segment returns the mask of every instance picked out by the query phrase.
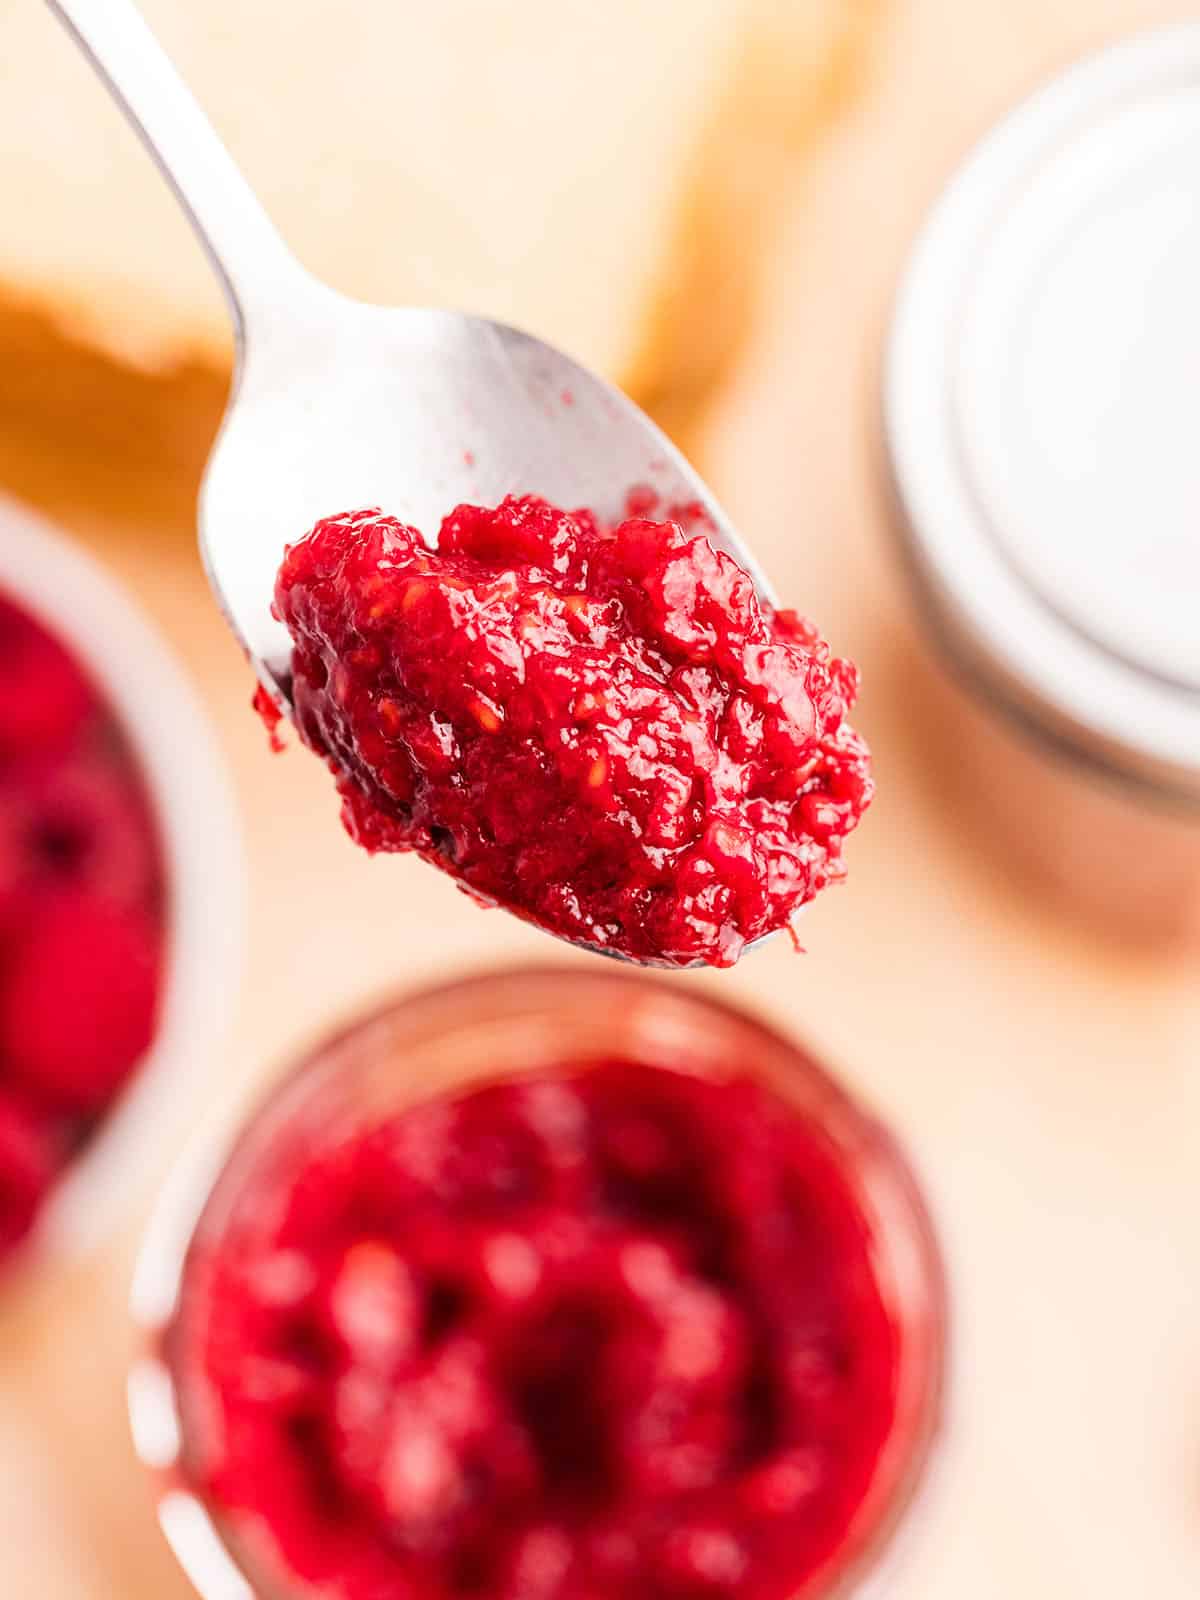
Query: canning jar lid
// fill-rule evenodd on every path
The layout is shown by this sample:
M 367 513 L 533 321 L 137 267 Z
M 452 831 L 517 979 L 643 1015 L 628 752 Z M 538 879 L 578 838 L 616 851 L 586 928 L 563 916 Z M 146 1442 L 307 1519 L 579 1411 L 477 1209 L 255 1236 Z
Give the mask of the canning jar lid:
M 1185 800 L 1200 802 L 1200 25 L 1186 24 L 1139 36 L 1076 65 L 1019 107 L 978 145 L 941 196 L 917 241 L 898 295 L 884 364 L 885 437 L 911 558 L 933 628 L 983 687 L 1091 760 Z

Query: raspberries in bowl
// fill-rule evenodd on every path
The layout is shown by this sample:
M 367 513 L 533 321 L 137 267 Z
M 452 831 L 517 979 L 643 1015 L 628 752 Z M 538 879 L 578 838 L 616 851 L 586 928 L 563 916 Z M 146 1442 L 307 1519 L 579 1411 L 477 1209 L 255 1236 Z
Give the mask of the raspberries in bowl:
M 0 592 L 0 1253 L 17 1245 L 28 1233 L 54 1180 L 91 1135 L 150 1047 L 157 1026 L 165 952 L 165 883 L 157 825 L 135 759 L 113 710 L 77 658 L 26 608 Z
M 189 1053 L 211 1043 L 231 982 L 240 916 L 234 820 L 222 772 L 201 713 L 165 651 L 129 600 L 72 545 L 0 500 L 0 1272 L 36 1234 L 62 1244 L 96 1236 L 121 1179 L 136 1170 L 135 1150 L 166 1108 L 160 1096 Z

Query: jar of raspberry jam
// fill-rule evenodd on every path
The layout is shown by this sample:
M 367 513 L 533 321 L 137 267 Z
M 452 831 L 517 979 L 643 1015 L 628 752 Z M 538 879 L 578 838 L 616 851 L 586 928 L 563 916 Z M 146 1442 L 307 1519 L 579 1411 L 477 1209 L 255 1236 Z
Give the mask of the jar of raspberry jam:
M 981 141 L 949 183 L 921 231 L 899 290 L 885 360 L 884 433 L 906 564 L 926 636 L 949 671 L 914 701 L 941 755 L 933 781 L 1023 873 L 1027 889 L 1125 942 L 1200 945 L 1200 573 L 1200 459 L 1193 425 L 1200 346 L 1200 214 L 1193 197 L 1200 151 L 1200 23 L 1135 36 L 1072 67 L 1017 108 Z
M 797 1046 L 749 1016 L 678 984 L 607 971 L 535 969 L 479 976 L 401 999 L 326 1043 L 289 1074 L 232 1142 L 212 1140 L 164 1200 L 139 1265 L 134 1308 L 150 1339 L 130 1378 L 131 1418 L 139 1453 L 157 1475 L 160 1524 L 204 1600 L 485 1596 L 492 1600 L 734 1596 L 773 1600 L 854 1595 L 878 1573 L 921 1481 L 941 1421 L 946 1310 L 939 1252 L 917 1184 L 892 1137 Z

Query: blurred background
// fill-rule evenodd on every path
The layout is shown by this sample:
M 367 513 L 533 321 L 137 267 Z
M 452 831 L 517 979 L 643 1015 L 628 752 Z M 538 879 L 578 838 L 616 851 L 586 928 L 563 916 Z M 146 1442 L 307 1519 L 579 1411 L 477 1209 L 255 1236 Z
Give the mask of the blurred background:
M 785 596 L 864 670 L 860 722 L 876 753 L 880 799 L 849 851 L 850 881 L 804 919 L 805 956 L 778 940 L 731 973 L 680 977 L 752 1005 L 804 1038 L 895 1125 L 914 1153 L 945 1235 L 955 1307 L 956 1389 L 943 1465 L 894 1594 L 926 1600 L 1196 1595 L 1200 1585 L 1200 1000 L 1196 907 L 1182 867 L 1172 915 L 1131 920 L 1060 880 L 1035 846 L 1073 794 L 1086 820 L 1102 801 L 981 717 L 931 658 L 896 550 L 877 428 L 880 346 L 900 268 L 924 212 L 973 139 L 1046 74 L 1133 28 L 1196 16 L 1187 0 L 530 0 L 401 8 L 381 0 L 144 0 L 144 11 L 300 256 L 339 287 L 372 299 L 461 305 L 530 326 L 626 386 L 695 458 Z M 154 170 L 40 0 L 0 0 L 0 492 L 47 516 L 118 579 L 173 644 L 212 719 L 237 790 L 248 870 L 248 960 L 228 1035 L 177 1087 L 151 1138 L 122 1161 L 122 1220 L 90 1254 L 32 1260 L 5 1283 L 0 1301 L 0 1563 L 8 1593 L 45 1600 L 181 1600 L 191 1591 L 162 1544 L 123 1416 L 129 1267 L 157 1185 L 207 1108 L 254 1092 L 314 1036 L 391 987 L 551 953 L 540 935 L 499 914 L 483 914 L 414 859 L 366 859 L 343 836 L 328 775 L 303 752 L 274 757 L 250 708 L 251 678 L 209 595 L 196 558 L 193 501 L 227 387 L 231 349 L 224 311 L 203 256 Z M 1088 877 L 1107 872 L 1102 834 Z M 1003 832 L 982 797 L 1019 824 Z

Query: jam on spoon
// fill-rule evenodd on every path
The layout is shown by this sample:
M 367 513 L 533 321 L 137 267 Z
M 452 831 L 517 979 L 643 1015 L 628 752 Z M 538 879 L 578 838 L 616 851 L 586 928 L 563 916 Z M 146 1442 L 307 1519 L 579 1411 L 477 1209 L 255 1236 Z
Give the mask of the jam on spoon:
M 291 696 L 300 736 L 336 773 L 346 828 L 369 851 L 414 851 L 448 871 L 478 901 L 503 906 L 567 940 L 637 961 L 667 966 L 732 965 L 750 942 L 785 926 L 806 901 L 845 873 L 841 847 L 872 798 L 868 751 L 846 719 L 857 689 L 857 669 L 832 655 L 815 630 L 793 612 L 770 608 L 735 561 L 681 521 L 632 517 L 615 529 L 529 496 L 486 509 L 463 504 L 444 519 L 435 551 L 418 532 L 373 509 L 327 518 L 285 553 L 274 604 L 293 641 Z

